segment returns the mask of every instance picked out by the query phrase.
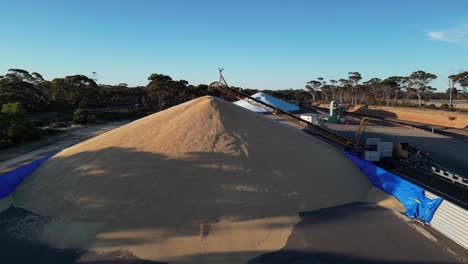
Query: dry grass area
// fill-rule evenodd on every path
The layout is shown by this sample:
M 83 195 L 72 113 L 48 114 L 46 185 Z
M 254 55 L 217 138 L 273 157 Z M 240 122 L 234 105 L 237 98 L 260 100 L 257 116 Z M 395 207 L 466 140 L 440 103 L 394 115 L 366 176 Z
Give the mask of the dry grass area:
M 468 110 L 468 101 L 466 100 L 453 100 L 453 105 L 454 105 L 456 109 L 463 110 Z M 428 101 L 423 101 L 424 104 L 427 105 L 433 104 L 438 107 L 439 107 L 443 104 L 448 104 L 450 103 L 449 100 L 430 100 Z M 418 103 L 418 100 L 409 100 L 409 102 L 415 105 L 419 104 Z
M 394 107 L 372 106 L 366 107 L 360 106 L 356 106 L 348 110 L 348 111 L 357 113 L 375 115 L 385 117 L 396 118 L 402 120 L 430 124 L 440 126 L 463 129 L 468 126 L 468 113 L 426 109 L 410 108 Z
M 358 105 L 348 109 L 346 111 L 383 117 L 392 118 L 408 121 L 429 124 L 446 127 L 462 129 L 466 129 L 468 126 L 468 112 L 465 111 L 461 112 L 446 111 L 442 110 L 422 109 L 414 107 L 397 107 L 375 106 L 368 106 Z M 324 104 L 322 103 L 317 105 L 317 107 L 325 108 L 329 108 L 329 104 Z M 458 104 L 456 108 L 460 108 Z

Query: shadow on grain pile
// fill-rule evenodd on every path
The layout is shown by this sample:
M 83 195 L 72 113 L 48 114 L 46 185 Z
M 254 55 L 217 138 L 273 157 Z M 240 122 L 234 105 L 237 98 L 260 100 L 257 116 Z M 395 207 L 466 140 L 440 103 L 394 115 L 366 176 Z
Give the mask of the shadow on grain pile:
M 258 255 L 247 262 L 253 264 L 276 264 L 299 263 L 323 264 L 342 263 L 350 264 L 355 263 L 365 263 L 369 264 L 384 263 L 397 263 L 401 264 L 418 263 L 464 263 L 450 254 L 437 243 L 428 240 L 408 224 L 400 220 L 391 210 L 376 206 L 362 203 L 354 203 L 346 205 L 300 213 L 301 221 L 296 224 L 285 245 L 281 250 L 269 253 L 264 251 L 248 252 L 230 252 L 199 254 L 182 256 L 176 261 L 180 263 L 225 263 L 228 258 L 231 262 L 244 263 L 242 255 Z M 18 219 L 32 223 L 31 227 L 36 228 L 57 220 L 53 218 L 40 216 L 23 209 L 13 207 L 0 214 L 0 243 L 2 247 L 0 258 L 4 263 L 67 264 L 157 264 L 162 262 L 143 260 L 126 251 L 117 251 L 102 253 L 86 250 L 53 248 L 45 244 L 31 242 L 29 239 L 21 239 L 17 233 L 14 240 L 11 233 L 20 232 L 24 235 L 32 230 L 16 230 Z
M 418 263 L 464 263 L 466 254 L 458 256 L 444 248 L 443 244 L 430 240 L 406 222 L 401 220 L 393 211 L 376 205 L 361 203 L 354 203 L 346 205 L 300 213 L 301 221 L 294 226 L 294 230 L 288 238 L 286 245 L 279 251 L 264 254 L 249 261 L 248 264 L 262 264 L 313 263 L 320 264 L 343 263 L 366 263 L 370 264 L 379 263 L 397 263 L 401 264 Z M 458 246 L 458 252 L 463 252 L 462 248 Z

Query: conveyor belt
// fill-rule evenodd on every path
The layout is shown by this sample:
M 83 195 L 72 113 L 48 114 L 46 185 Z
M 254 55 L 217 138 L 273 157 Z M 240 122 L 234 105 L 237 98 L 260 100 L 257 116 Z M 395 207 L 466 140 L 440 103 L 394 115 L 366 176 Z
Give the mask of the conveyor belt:
M 305 120 L 279 108 L 252 97 L 249 95 L 233 88 L 229 87 L 224 79 L 221 74 L 220 81 L 211 83 L 208 87 L 213 88 L 230 95 L 241 100 L 247 99 L 252 101 L 266 108 L 273 109 L 272 113 L 276 115 L 281 115 L 302 126 L 304 126 L 305 131 L 312 132 L 345 148 L 346 149 L 351 149 L 353 146 L 353 141 L 349 138 L 335 133 L 329 130 Z
M 412 162 L 401 162 L 397 169 L 391 171 L 401 176 L 420 185 L 424 186 L 439 195 L 467 209 L 468 200 L 467 193 L 467 188 L 461 184 L 454 184 L 454 182 L 435 175 L 431 170 L 431 166 L 424 170 L 417 166 Z M 304 127 L 305 132 L 314 134 L 326 139 L 330 142 L 346 149 L 353 149 L 353 141 L 349 138 L 338 134 L 324 127 L 318 126 L 295 115 L 269 104 L 255 98 L 239 90 L 229 87 L 221 73 L 220 80 L 209 85 L 210 88 L 216 89 L 235 98 L 249 102 L 265 109 L 276 115 L 280 115 L 287 118 L 296 123 Z M 431 160 L 430 165 L 437 164 Z M 436 166 L 437 169 L 442 166 Z
M 400 158 L 399 162 L 392 168 L 386 168 L 396 174 L 420 186 L 422 186 L 434 193 L 468 210 L 468 179 L 454 173 L 450 172 L 450 170 L 428 156 L 424 151 L 420 151 L 414 147 L 410 146 L 409 149 L 409 158 Z M 306 106 L 308 108 L 324 112 L 328 109 Z M 347 115 L 350 114 L 361 117 L 368 117 L 368 115 L 351 113 L 346 112 Z M 377 118 L 385 122 L 394 123 L 393 121 L 389 121 L 384 118 Z M 369 117 L 374 118 L 374 116 Z

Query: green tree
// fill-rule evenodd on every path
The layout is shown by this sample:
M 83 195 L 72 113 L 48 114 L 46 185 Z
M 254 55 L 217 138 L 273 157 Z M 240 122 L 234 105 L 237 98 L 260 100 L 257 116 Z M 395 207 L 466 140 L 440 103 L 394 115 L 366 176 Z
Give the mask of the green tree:
M 449 76 L 449 79 L 452 83 L 453 88 L 455 88 L 455 85 L 458 84 L 464 91 L 465 94 L 467 92 L 468 84 L 468 71 L 464 71 L 454 75 Z
M 400 88 L 399 84 L 396 79 L 388 78 L 379 83 L 380 88 L 382 92 L 382 101 L 386 100 L 385 101 L 388 107 L 390 103 L 390 99 L 393 94 L 394 98 L 396 98 L 397 97 L 400 90 Z
M 26 112 L 19 102 L 11 103 L 3 104 L 1 108 L 0 115 L 0 148 L 7 147 L 15 143 L 30 140 L 36 138 L 40 135 L 39 132 L 33 123 L 27 119 Z
M 351 97 L 351 84 L 350 80 L 341 78 L 343 79 L 339 79 L 338 81 L 340 85 L 338 89 L 339 89 L 339 100 L 340 104 L 344 103 L 350 99 Z
M 388 78 L 387 77 L 386 81 L 395 83 L 394 84 L 393 89 L 394 96 L 393 103 L 396 104 L 398 100 L 398 98 L 402 90 L 407 88 L 408 78 L 408 77 L 397 76 L 393 76 Z
M 46 81 L 41 74 L 37 73 L 38 72 L 33 72 L 32 74 L 31 72 L 32 79 L 33 77 L 33 82 L 37 84 L 38 83 L 46 82 Z
M 348 78 L 352 85 L 351 88 L 351 103 L 352 105 L 356 105 L 357 103 L 357 96 L 359 84 L 359 82 L 362 78 L 361 74 L 358 72 L 349 72 L 348 75 L 349 75 Z
M 59 104 L 63 106 L 82 107 L 97 107 L 102 106 L 102 97 L 97 84 L 91 79 L 86 76 L 82 75 L 76 75 L 72 76 L 68 76 L 64 78 L 60 78 L 54 79 L 51 83 L 51 100 L 55 103 Z
M 365 95 L 366 104 L 370 104 L 368 103 L 375 104 L 378 102 L 378 94 L 379 90 L 382 86 L 380 85 L 381 79 L 377 78 L 373 78 L 365 82 L 363 82 L 363 87 Z
M 7 103 L 2 105 L 1 112 L 2 114 L 7 115 L 12 118 L 22 118 L 25 116 L 26 112 L 20 103 L 16 102 L 14 103 Z
M 330 80 L 329 81 L 330 85 L 330 89 L 332 96 L 332 100 L 336 100 L 337 98 L 338 90 L 337 83 L 339 82 L 333 79 L 332 79 Z
M 308 82 L 307 82 L 305 86 L 306 90 L 309 92 L 312 97 L 312 101 L 315 102 L 316 98 L 316 96 L 322 85 L 322 82 L 321 82 L 317 80 L 312 80 Z
M 5 76 L 6 78 L 15 79 L 28 82 L 33 82 L 34 78 L 28 71 L 21 69 L 9 69 L 7 74 Z
M 454 108 L 453 101 L 453 97 L 458 95 L 458 90 L 454 87 L 450 87 L 449 85 L 449 87 L 446 91 L 446 92 L 449 96 L 449 107 L 452 111 Z
M 431 83 L 430 82 L 437 78 L 436 74 L 428 73 L 420 70 L 414 72 L 409 76 L 408 81 L 408 88 L 410 92 L 412 92 L 417 95 L 420 108 L 422 105 L 422 97 L 425 93 L 430 92 L 436 90 L 427 84 Z
M 73 122 L 79 124 L 85 124 L 94 122 L 96 119 L 96 117 L 88 110 L 79 108 L 75 110 L 73 114 Z
M 446 91 L 449 96 L 449 106 L 452 111 L 453 109 L 453 95 L 457 93 L 456 85 L 457 81 L 457 75 L 450 75 L 448 78 L 448 87 L 447 91 Z
M 184 80 L 175 81 L 169 76 L 161 74 L 153 74 L 147 79 L 150 81 L 146 88 L 147 94 L 147 106 L 154 110 L 162 110 L 167 108 L 181 103 L 192 98 L 187 94 L 188 89 L 187 88 L 188 82 Z
M 49 103 L 50 96 L 49 95 L 49 83 L 46 81 L 36 73 L 30 74 L 27 71 L 19 69 L 10 69 L 8 73 L 2 78 L 0 78 L 0 105 L 2 105 L 11 102 L 18 102 L 29 111 L 33 112 L 43 110 Z

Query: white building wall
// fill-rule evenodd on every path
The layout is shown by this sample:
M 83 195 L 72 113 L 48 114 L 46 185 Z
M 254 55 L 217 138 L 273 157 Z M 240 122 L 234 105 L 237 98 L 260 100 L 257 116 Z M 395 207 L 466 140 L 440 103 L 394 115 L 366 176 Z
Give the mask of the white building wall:
M 436 211 L 430 223 L 432 227 L 468 250 L 468 211 L 444 199 Z M 434 199 L 439 197 L 431 192 L 426 191 L 425 194 L 428 198 Z

